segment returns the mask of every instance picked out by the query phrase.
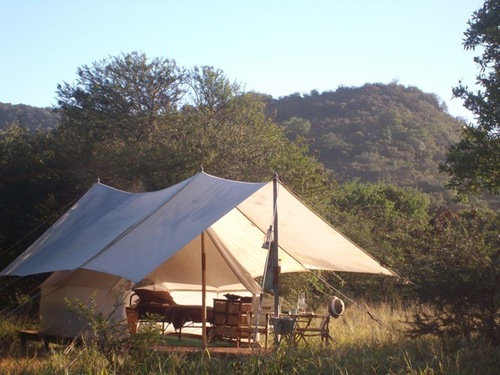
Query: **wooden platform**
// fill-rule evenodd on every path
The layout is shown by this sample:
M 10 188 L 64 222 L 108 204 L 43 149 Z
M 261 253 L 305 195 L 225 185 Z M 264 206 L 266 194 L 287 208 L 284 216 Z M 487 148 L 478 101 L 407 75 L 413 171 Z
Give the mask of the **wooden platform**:
M 261 347 L 250 348 L 248 347 L 242 347 L 238 348 L 234 347 L 224 347 L 208 346 L 205 350 L 201 347 L 174 346 L 156 346 L 152 348 L 153 350 L 170 352 L 187 353 L 200 353 L 209 352 L 210 354 L 229 355 L 259 355 L 265 354 L 272 353 L 272 350 L 268 348 L 267 350 Z
M 212 354 L 231 355 L 253 355 L 271 353 L 270 349 L 265 350 L 263 347 L 243 347 L 237 348 L 234 346 L 212 346 L 209 344 L 205 349 L 200 346 L 178 346 L 174 345 L 158 345 L 151 348 L 153 350 L 169 352 L 190 353 L 199 353 L 208 352 Z M 80 340 L 73 338 L 67 338 L 51 335 L 41 333 L 36 330 L 19 330 L 18 335 L 24 347 L 28 341 L 35 341 L 42 342 L 46 348 L 49 343 L 64 344 L 69 344 L 73 342 L 79 343 Z
M 67 344 L 73 342 L 79 342 L 79 340 L 74 338 L 67 338 L 46 334 L 41 333 L 37 330 L 19 330 L 18 335 L 21 341 L 21 343 L 24 347 L 28 341 L 41 341 L 46 347 L 50 343 Z

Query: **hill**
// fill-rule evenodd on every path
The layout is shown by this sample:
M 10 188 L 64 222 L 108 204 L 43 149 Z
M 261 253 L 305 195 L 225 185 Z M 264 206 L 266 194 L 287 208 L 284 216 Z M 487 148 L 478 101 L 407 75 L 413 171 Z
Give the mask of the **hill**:
M 291 139 L 303 138 L 310 142 L 310 151 L 342 182 L 358 179 L 362 182 L 375 182 L 380 180 L 399 186 L 414 186 L 429 194 L 443 195 L 445 191 L 446 176 L 439 173 L 438 166 L 444 159 L 449 146 L 457 142 L 463 121 L 449 115 L 445 105 L 436 95 L 422 92 L 419 88 L 392 84 L 366 84 L 360 87 L 340 87 L 336 90 L 320 93 L 313 91 L 307 95 L 294 94 L 276 99 L 267 96 L 269 110 L 285 129 L 287 136 Z M 16 120 L 33 130 L 39 127 L 52 128 L 57 124 L 57 115 L 50 109 L 0 103 L 0 130 Z
M 415 87 L 407 87 L 394 83 L 389 84 L 366 84 L 361 87 L 340 87 L 335 91 L 319 93 L 313 90 L 309 95 L 295 94 L 269 101 L 269 109 L 274 112 L 277 121 L 284 126 L 289 138 L 305 137 L 310 143 L 310 149 L 327 168 L 333 171 L 339 183 L 357 178 L 362 182 L 374 182 L 380 180 L 400 186 L 417 186 L 425 192 L 443 194 L 446 177 L 438 172 L 438 165 L 444 158 L 449 146 L 458 141 L 463 122 L 449 115 L 445 106 L 436 95 L 425 93 Z
M 53 128 L 56 126 L 58 119 L 57 115 L 49 108 L 40 108 L 22 104 L 15 105 L 6 103 L 0 103 L 0 129 L 4 129 L 14 122 L 18 122 L 22 125 L 27 127 L 32 131 L 38 128 Z

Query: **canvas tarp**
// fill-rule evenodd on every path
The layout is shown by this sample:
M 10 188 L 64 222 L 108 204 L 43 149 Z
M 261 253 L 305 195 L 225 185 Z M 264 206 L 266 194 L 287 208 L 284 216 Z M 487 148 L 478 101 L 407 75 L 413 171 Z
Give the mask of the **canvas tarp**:
M 164 190 L 146 193 L 128 193 L 97 183 L 45 233 L 0 274 L 23 276 L 47 272 L 84 270 L 113 276 L 136 283 L 144 279 L 148 279 L 173 291 L 201 291 L 201 249 L 203 236 L 207 260 L 206 273 L 207 291 L 215 296 L 225 292 L 248 291 L 254 294 L 260 289 L 254 278 L 262 275 L 268 250 L 261 248 L 265 234 L 273 220 L 273 183 L 250 183 L 225 180 L 201 172 L 186 180 Z M 314 213 L 284 187 L 280 183 L 277 204 L 279 219 L 279 254 L 282 272 L 294 272 L 312 269 L 394 275 Z
M 40 316 L 39 332 L 54 336 L 71 338 L 79 336 L 87 327 L 87 322 L 82 319 L 84 312 L 79 305 L 83 305 L 85 309 L 95 315 L 99 314 L 118 322 L 126 320 L 125 309 L 121 307 L 120 302 L 125 300 L 130 290 L 131 282 L 113 275 L 103 274 L 85 270 L 78 270 L 73 272 L 67 271 L 56 271 L 42 284 L 41 289 L 39 316 Z

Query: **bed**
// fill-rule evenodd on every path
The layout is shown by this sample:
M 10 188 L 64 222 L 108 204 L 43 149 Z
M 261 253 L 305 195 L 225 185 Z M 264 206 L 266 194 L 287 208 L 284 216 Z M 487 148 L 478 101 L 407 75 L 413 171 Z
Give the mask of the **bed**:
M 140 299 L 135 308 L 139 320 L 156 320 L 163 323 L 171 324 L 181 339 L 182 328 L 187 322 L 202 323 L 202 306 L 198 305 L 182 305 L 175 302 L 168 291 L 155 291 L 147 289 L 137 289 L 133 292 Z M 206 322 L 213 323 L 213 308 L 208 306 L 207 307 Z

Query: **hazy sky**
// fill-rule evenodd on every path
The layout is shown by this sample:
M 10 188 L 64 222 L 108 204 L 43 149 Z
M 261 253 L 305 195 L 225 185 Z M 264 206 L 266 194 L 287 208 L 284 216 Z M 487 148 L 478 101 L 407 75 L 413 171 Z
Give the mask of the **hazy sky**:
M 44 107 L 56 104 L 55 93 L 58 83 L 75 81 L 77 67 L 123 53 L 139 51 L 150 57 L 169 57 L 183 67 L 210 65 L 223 70 L 229 78 L 242 84 L 245 88 L 279 97 L 297 92 L 308 93 L 312 90 L 332 91 L 341 86 L 358 86 L 368 83 L 397 81 L 437 95 L 446 102 L 452 115 L 472 118 L 458 99 L 451 101 L 451 89 L 460 81 L 473 86 L 478 71 L 472 59 L 477 53 L 463 50 L 462 39 L 472 13 L 483 5 L 483 0 L 263 0 L 232 1 L 148 0 L 0 0 L 0 102 Z

